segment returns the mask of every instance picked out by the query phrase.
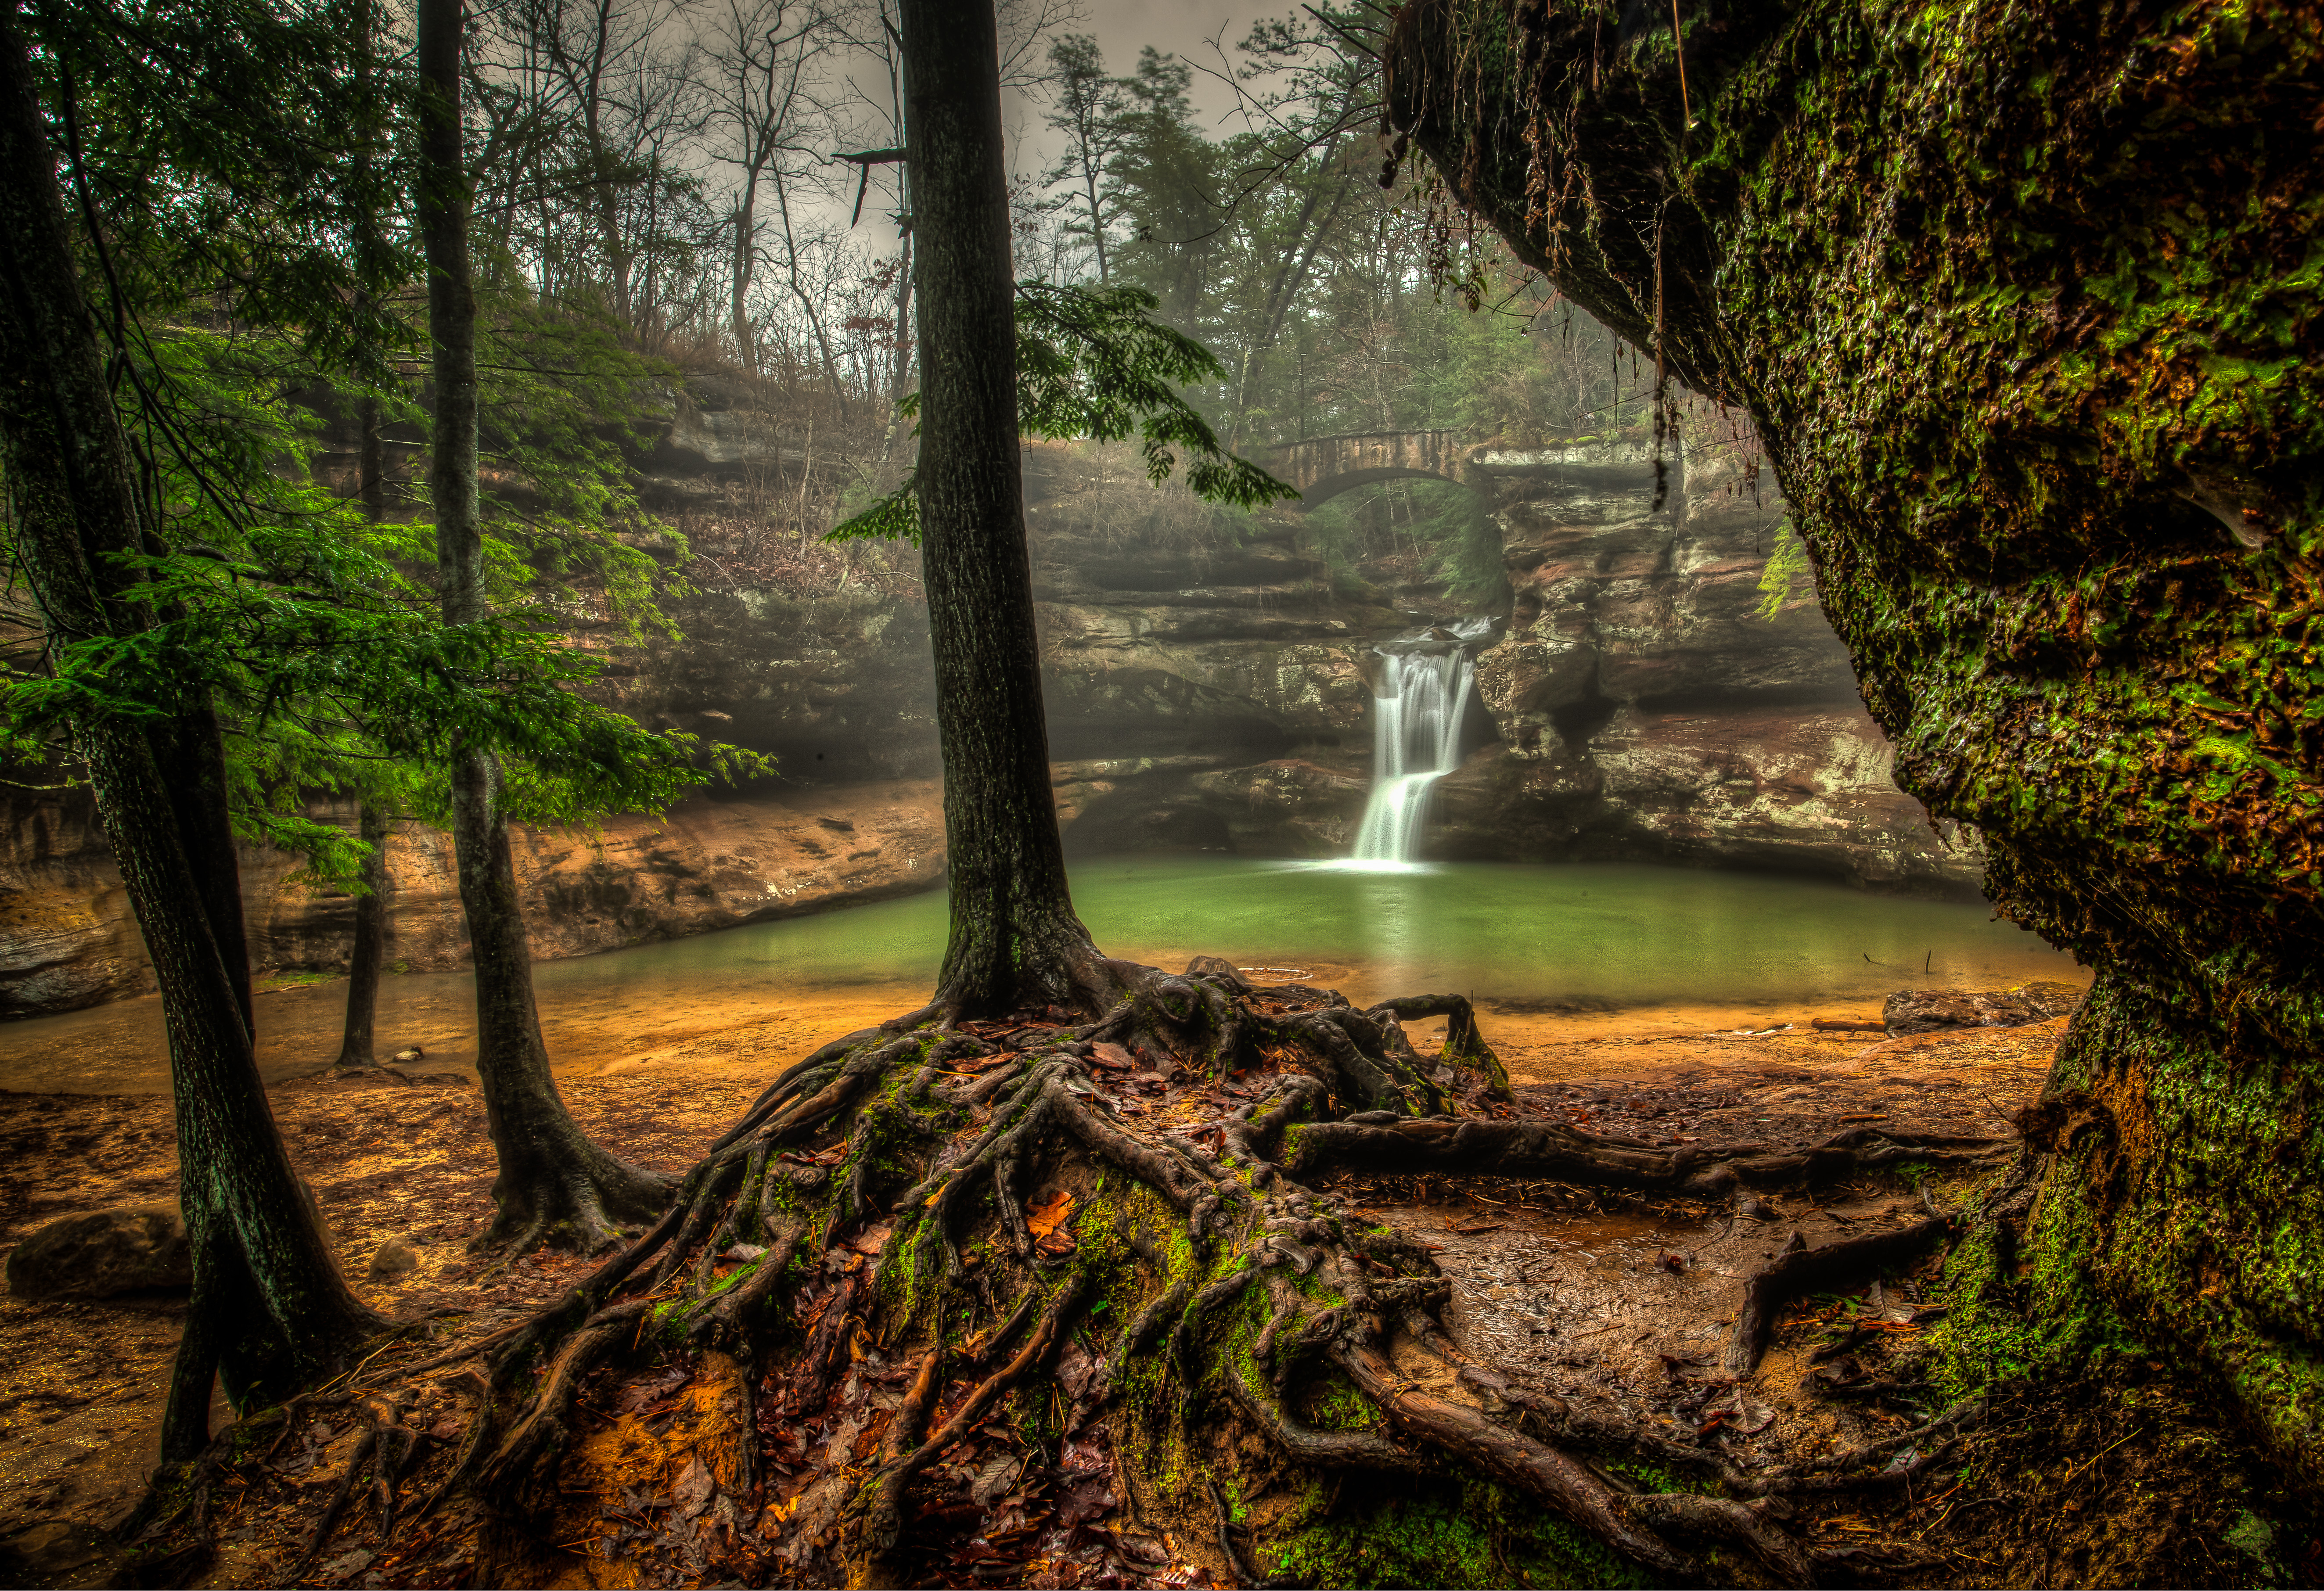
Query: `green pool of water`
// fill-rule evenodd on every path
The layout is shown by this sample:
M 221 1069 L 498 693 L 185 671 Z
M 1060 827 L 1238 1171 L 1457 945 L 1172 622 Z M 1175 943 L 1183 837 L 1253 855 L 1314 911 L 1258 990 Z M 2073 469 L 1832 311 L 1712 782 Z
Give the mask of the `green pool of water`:
M 1902 899 L 1799 878 L 1626 865 L 1449 864 L 1398 872 L 1227 860 L 1125 858 L 1083 860 L 1071 873 L 1076 908 L 1107 952 L 1176 970 L 1195 954 L 1220 954 L 1242 966 L 1314 972 L 1355 994 L 1455 991 L 1550 1008 L 1617 1008 L 1661 1004 L 1746 1007 L 1776 1002 L 1863 1000 L 1904 987 L 2000 988 L 2034 979 L 2086 981 L 2071 960 L 1976 904 Z M 931 984 L 945 943 L 945 897 L 931 894 L 537 967 L 543 994 L 569 984 L 622 984 L 667 998 L 760 982 L 829 987 Z

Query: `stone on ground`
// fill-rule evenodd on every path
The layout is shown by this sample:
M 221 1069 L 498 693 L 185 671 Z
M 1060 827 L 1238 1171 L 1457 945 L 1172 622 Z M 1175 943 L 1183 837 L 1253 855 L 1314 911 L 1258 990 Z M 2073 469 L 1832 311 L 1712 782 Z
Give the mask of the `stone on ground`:
M 2061 983 L 2037 981 L 2001 991 L 1970 992 L 1941 989 L 1901 990 L 1889 996 L 1884 1005 L 1883 1020 L 1890 1034 L 1904 1035 L 1961 1026 L 2008 1027 L 2027 1025 L 2073 1013 L 2080 1004 L 2084 990 Z
M 7 1258 L 6 1275 L 10 1292 L 20 1299 L 96 1298 L 139 1290 L 189 1287 L 191 1281 L 190 1248 L 185 1224 L 177 1209 L 157 1206 L 110 1209 L 62 1218 L 40 1228 L 17 1246 Z

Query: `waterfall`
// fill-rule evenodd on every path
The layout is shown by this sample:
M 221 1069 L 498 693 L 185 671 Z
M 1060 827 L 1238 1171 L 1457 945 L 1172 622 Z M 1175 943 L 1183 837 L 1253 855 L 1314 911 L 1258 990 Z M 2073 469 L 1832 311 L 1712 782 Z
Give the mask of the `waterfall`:
M 1489 621 L 1468 621 L 1449 630 L 1430 630 L 1381 647 L 1382 670 L 1375 696 L 1375 760 L 1372 786 L 1355 846 L 1354 860 L 1360 863 L 1412 865 L 1421 844 L 1434 784 L 1459 765 L 1461 730 L 1473 684 L 1473 667 L 1465 642 L 1486 632 Z

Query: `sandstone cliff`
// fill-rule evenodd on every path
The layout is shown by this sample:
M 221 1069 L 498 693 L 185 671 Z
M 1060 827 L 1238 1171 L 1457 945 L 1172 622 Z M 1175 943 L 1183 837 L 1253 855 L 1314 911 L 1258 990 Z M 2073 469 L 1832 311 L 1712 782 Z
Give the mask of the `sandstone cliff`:
M 1757 581 L 1781 503 L 1714 444 L 1689 447 L 1659 510 L 1647 446 L 1620 439 L 1525 453 L 1488 447 L 1431 452 L 1426 462 L 1480 494 L 1503 544 L 1510 599 L 1478 654 L 1467 764 L 1440 786 L 1432 853 L 1453 860 L 1663 860 L 1815 871 L 1879 887 L 1973 891 L 1977 854 L 1942 844 L 1889 777 L 1889 749 L 1857 699 L 1846 653 L 1811 601 L 1759 618 Z M 1077 853 L 1170 847 L 1316 857 L 1345 853 L 1363 809 L 1371 755 L 1371 646 L 1391 633 L 1456 612 L 1440 587 L 1416 581 L 1389 538 L 1333 567 L 1293 513 L 1225 530 L 1196 504 L 1151 490 L 1135 465 L 1059 446 L 1028 451 L 1028 502 L 1061 815 Z M 612 819 L 596 832 L 523 833 L 518 857 L 537 953 L 576 955 L 936 886 L 943 873 L 942 825 L 925 614 L 908 571 L 857 579 L 850 568 L 753 584 L 703 558 L 675 614 L 687 639 L 633 657 L 606 687 L 640 720 L 741 742 L 780 758 L 780 781 L 684 804 L 662 821 Z M 0 1015 L 86 1006 L 151 987 L 117 878 L 86 801 L 16 798 L 0 838 Z M 729 489 L 744 471 L 784 466 L 782 440 L 687 400 L 647 459 L 647 493 L 674 513 Z M 289 858 L 245 856 L 257 966 L 327 970 L 344 961 L 351 905 L 300 883 Z M 409 825 L 395 841 L 391 961 L 420 970 L 455 967 L 466 957 L 445 836 Z

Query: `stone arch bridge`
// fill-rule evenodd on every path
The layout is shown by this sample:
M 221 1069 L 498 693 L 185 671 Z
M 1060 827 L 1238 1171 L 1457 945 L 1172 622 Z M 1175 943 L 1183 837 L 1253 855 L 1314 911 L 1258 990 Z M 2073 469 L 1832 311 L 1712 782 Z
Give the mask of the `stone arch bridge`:
M 1643 442 L 1584 439 L 1522 450 L 1466 441 L 1462 433 L 1450 428 L 1342 434 L 1310 438 L 1265 450 L 1262 460 L 1272 474 L 1300 490 L 1299 501 L 1284 505 L 1298 512 L 1359 487 L 1397 478 L 1434 479 L 1467 487 L 1492 506 L 1495 483 L 1506 476 L 1558 480 L 1575 485 L 1625 487 L 1653 479 L 1652 446 Z

